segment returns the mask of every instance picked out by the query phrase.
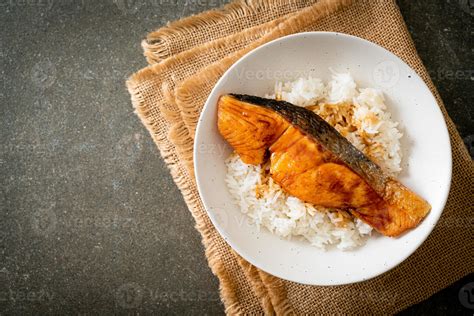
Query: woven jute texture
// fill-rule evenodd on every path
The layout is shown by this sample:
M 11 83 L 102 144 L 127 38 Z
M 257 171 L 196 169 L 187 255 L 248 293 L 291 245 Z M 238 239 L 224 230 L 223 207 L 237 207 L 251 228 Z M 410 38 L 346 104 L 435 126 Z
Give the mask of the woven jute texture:
M 470 157 L 417 53 L 396 3 L 391 0 L 311 0 L 303 1 L 258 0 L 233 2 L 222 9 L 187 18 L 150 34 L 144 42 L 145 55 L 151 65 L 133 75 L 127 83 L 136 112 L 152 136 L 160 151 L 196 222 L 196 228 L 201 234 L 209 266 L 220 282 L 220 295 L 228 314 L 377 314 L 397 312 L 428 297 L 474 270 L 474 248 L 472 212 L 474 167 Z M 304 31 L 337 31 L 361 37 L 385 47 L 405 61 L 421 76 L 433 93 L 444 115 L 450 134 L 453 157 L 453 175 L 450 195 L 442 217 L 430 236 L 414 254 L 396 268 L 374 279 L 351 285 L 328 287 L 302 285 L 279 279 L 256 268 L 234 253 L 217 232 L 210 221 L 199 197 L 194 177 L 192 154 L 195 129 L 203 105 L 212 88 L 223 72 L 248 51 L 278 37 Z
M 271 21 L 286 14 L 294 12 L 316 1 L 300 0 L 275 0 L 267 1 L 263 0 L 251 1 L 237 0 L 217 10 L 213 10 L 197 15 L 186 18 L 170 23 L 169 25 L 149 34 L 142 44 L 145 56 L 150 64 L 155 63 L 208 41 L 218 39 L 254 26 Z

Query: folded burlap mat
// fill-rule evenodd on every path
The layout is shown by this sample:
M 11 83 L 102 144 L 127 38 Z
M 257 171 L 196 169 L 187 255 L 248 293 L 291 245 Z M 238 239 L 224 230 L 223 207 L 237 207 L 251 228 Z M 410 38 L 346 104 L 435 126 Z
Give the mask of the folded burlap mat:
M 143 44 L 150 66 L 133 75 L 127 83 L 137 113 L 155 141 L 196 222 L 196 228 L 201 233 L 210 268 L 219 279 L 221 297 L 228 314 L 285 314 L 394 313 L 422 300 L 473 271 L 472 205 L 474 169 L 471 159 L 417 53 L 398 8 L 393 0 L 332 0 L 256 0 L 252 1 L 237 1 L 221 9 L 186 18 L 150 34 Z M 396 268 L 372 280 L 350 285 L 329 287 L 301 285 L 274 277 L 256 268 L 234 253 L 217 232 L 210 221 L 199 197 L 194 178 L 192 155 L 194 133 L 201 109 L 210 91 L 225 70 L 248 51 L 275 38 L 302 31 L 337 31 L 365 38 L 390 50 L 410 65 L 423 79 L 434 94 L 445 117 L 450 134 L 453 154 L 453 174 L 451 192 L 442 217 L 430 236 L 416 252 Z

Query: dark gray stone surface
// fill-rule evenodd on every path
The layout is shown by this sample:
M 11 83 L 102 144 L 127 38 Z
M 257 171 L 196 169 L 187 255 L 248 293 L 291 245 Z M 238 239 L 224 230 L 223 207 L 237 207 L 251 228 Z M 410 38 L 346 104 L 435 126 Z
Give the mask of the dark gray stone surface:
M 207 265 L 198 233 L 180 195 L 147 132 L 133 113 L 124 81 L 130 74 L 146 65 L 139 41 L 150 31 L 172 20 L 220 5 L 223 0 L 139 0 L 135 1 L 51 0 L 1 0 L 0 5 L 0 150 L 0 315 L 21 314 L 156 314 L 162 312 L 177 314 L 223 314 L 223 309 L 218 296 L 218 284 Z M 450 113 L 467 143 L 472 146 L 473 134 L 472 16 L 467 1 L 404 1 L 399 3 L 422 58 L 432 73 Z M 464 279 L 445 291 L 405 312 L 464 311 L 457 298 L 458 289 L 468 281 Z

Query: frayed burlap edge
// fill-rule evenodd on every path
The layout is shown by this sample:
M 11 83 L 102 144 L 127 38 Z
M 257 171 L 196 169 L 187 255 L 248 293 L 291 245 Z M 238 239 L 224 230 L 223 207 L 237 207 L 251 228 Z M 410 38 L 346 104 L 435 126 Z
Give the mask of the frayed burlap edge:
M 168 25 L 148 34 L 147 38 L 142 41 L 142 47 L 146 58 L 149 64 L 157 63 L 173 55 L 185 51 L 174 46 L 178 37 L 181 37 L 194 38 L 202 39 L 190 43 L 185 49 L 190 49 L 198 45 L 203 44 L 202 40 L 206 35 L 210 27 L 218 28 L 221 25 L 227 24 L 232 20 L 234 23 L 234 32 L 240 31 L 247 27 L 252 27 L 262 23 L 257 19 L 252 19 L 248 16 L 253 16 L 263 11 L 270 11 L 275 12 L 273 16 L 269 21 L 273 20 L 282 15 L 277 13 L 283 8 L 290 13 L 309 5 L 316 0 L 260 0 L 256 1 L 246 0 L 238 0 L 228 4 L 223 7 L 187 17 L 177 21 L 168 23 Z M 246 22 L 241 25 L 234 22 L 245 18 Z M 213 41 L 218 38 L 212 38 Z

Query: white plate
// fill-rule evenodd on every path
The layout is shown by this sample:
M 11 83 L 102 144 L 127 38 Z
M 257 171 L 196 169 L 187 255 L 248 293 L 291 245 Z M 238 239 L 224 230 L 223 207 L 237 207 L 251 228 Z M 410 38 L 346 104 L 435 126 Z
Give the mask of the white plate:
M 209 216 L 219 232 L 237 253 L 257 267 L 275 276 L 296 282 L 314 285 L 333 285 L 346 284 L 366 280 L 388 271 L 403 261 L 417 249 L 430 233 L 440 217 L 449 192 L 452 166 L 449 135 L 441 112 L 431 92 L 414 70 L 397 57 L 383 48 L 360 38 L 338 33 L 312 32 L 296 34 L 279 39 L 262 46 L 243 57 L 226 72 L 213 89 L 202 112 L 197 129 L 194 151 L 195 171 L 199 192 Z M 224 161 L 232 151 L 219 134 L 216 125 L 216 104 L 220 95 L 227 93 L 242 93 L 262 96 L 272 91 L 277 80 L 290 80 L 310 75 L 327 81 L 330 77 L 329 67 L 336 71 L 350 71 L 359 87 L 373 87 L 383 90 L 391 115 L 400 125 L 404 136 L 402 142 L 404 156 L 402 164 L 404 170 L 398 179 L 426 199 L 432 206 L 431 212 L 419 226 L 398 238 L 391 238 L 380 236 L 371 237 L 364 246 L 356 250 L 343 252 L 336 249 L 325 252 L 312 247 L 307 242 L 281 239 L 264 229 L 259 232 L 240 212 L 227 189 L 225 181 L 226 167 Z

